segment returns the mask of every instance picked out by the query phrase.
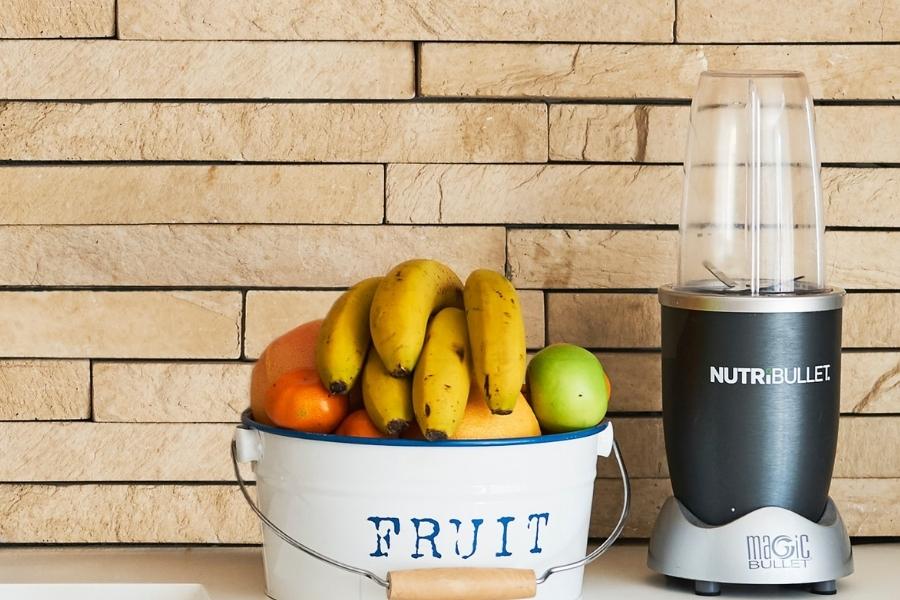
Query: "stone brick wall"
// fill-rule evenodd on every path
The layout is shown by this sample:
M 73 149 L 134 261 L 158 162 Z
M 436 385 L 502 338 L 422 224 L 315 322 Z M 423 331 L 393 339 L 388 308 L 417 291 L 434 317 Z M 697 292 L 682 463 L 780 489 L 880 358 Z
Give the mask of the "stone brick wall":
M 594 0 L 422 0 L 0 0 L 0 516 L 0 543 L 255 543 L 260 533 L 232 482 L 226 447 L 235 421 L 246 404 L 250 364 L 274 334 L 323 313 L 341 288 L 409 256 L 433 256 L 464 273 L 479 265 L 506 271 L 523 293 L 531 349 L 565 339 L 597 350 L 612 374 L 617 431 L 634 478 L 635 508 L 627 535 L 644 538 L 669 487 L 661 434 L 656 286 L 673 278 L 687 105 L 699 71 L 710 68 L 792 68 L 806 71 L 815 96 L 827 207 L 828 277 L 850 290 L 845 317 L 842 428 L 833 491 L 854 536 L 900 536 L 900 93 L 900 3 L 877 0 L 824 0 L 811 11 L 806 0 Z M 593 532 L 608 530 L 618 499 L 609 464 L 602 466 Z

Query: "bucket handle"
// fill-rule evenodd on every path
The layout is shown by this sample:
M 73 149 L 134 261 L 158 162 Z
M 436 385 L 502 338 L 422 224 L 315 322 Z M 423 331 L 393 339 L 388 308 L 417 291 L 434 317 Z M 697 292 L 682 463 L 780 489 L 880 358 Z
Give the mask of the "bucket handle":
M 555 574 L 583 567 L 592 562 L 608 551 L 621 535 L 630 510 L 631 498 L 630 480 L 617 442 L 612 439 L 612 453 L 616 460 L 623 487 L 623 500 L 622 509 L 617 523 L 605 541 L 585 557 L 573 562 L 549 568 L 538 577 L 533 570 L 508 568 L 437 568 L 390 571 L 385 579 L 368 570 L 352 566 L 322 554 L 291 537 L 270 520 L 255 503 L 240 472 L 238 457 L 237 437 L 247 428 L 239 426 L 231 443 L 231 455 L 235 476 L 243 496 L 254 514 L 284 542 L 314 558 L 345 571 L 367 578 L 386 590 L 388 600 L 513 600 L 535 597 L 538 586 Z M 242 458 L 254 459 L 242 452 Z

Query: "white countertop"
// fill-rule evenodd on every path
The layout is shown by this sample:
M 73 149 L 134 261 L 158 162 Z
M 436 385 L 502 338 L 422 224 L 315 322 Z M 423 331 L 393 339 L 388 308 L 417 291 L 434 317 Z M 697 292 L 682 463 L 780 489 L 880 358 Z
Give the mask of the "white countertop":
M 265 600 L 261 548 L 189 548 L 167 547 L 162 548 L 82 547 L 58 548 L 14 548 L 0 548 L 0 600 L 13 600 L 14 594 L 1 584 L 23 583 L 198 583 L 204 586 L 212 600 Z M 664 578 L 649 571 L 645 565 L 646 545 L 624 543 L 617 546 L 587 569 L 584 600 L 605 598 L 643 600 L 694 598 L 691 587 L 679 584 L 668 584 Z M 854 546 L 856 573 L 839 582 L 838 598 L 845 600 L 874 600 L 900 597 L 900 544 L 864 544 Z M 724 586 L 721 598 L 733 599 L 766 598 L 816 598 L 805 591 L 774 587 Z

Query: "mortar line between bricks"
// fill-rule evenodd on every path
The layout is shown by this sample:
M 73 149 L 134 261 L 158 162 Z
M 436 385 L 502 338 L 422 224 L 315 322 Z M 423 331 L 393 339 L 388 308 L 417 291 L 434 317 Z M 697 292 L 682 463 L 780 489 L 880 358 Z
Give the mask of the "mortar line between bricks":
M 423 221 L 411 223 L 320 224 L 281 222 L 218 222 L 214 223 L 194 222 L 90 223 L 12 223 L 0 224 L 0 231 L 11 228 L 79 228 L 134 229 L 152 227 L 180 228 L 185 227 L 207 227 L 223 229 L 238 227 L 313 227 L 322 228 L 379 227 L 387 226 L 417 228 L 479 228 L 498 229 L 502 227 L 511 230 L 580 230 L 641 231 L 655 231 L 678 230 L 678 224 L 674 222 L 664 223 L 569 222 L 503 222 L 499 221 L 483 222 L 430 222 Z M 825 230 L 834 232 L 885 233 L 900 231 L 900 225 L 828 225 Z M 216 285 L 199 287 L 217 287 Z
M 320 292 L 331 291 L 345 291 L 351 284 L 338 288 L 277 288 L 215 288 L 149 287 L 134 288 L 124 287 L 71 287 L 47 285 L 39 286 L 14 286 L 0 287 L 0 296 L 4 293 L 27 293 L 31 294 L 64 292 L 117 293 L 160 293 L 193 291 L 202 292 L 239 292 L 243 289 L 250 291 Z M 548 287 L 541 285 L 535 285 L 528 282 L 516 284 L 518 290 L 544 290 L 552 292 L 611 293 L 656 293 L 658 287 L 603 287 L 589 286 L 565 288 L 561 287 Z M 900 293 L 900 288 L 844 288 L 850 294 L 876 294 L 880 295 Z M 221 357 L 207 356 L 211 359 L 230 360 L 240 359 L 240 356 L 225 356 Z
M 400 161 L 343 163 L 322 163 L 271 161 L 230 161 L 198 159 L 172 160 L 21 160 L 0 160 L 0 168 L 28 167 L 33 168 L 40 167 L 71 168 L 83 166 L 127 167 L 192 167 L 217 166 L 224 167 L 275 166 L 300 167 L 335 166 L 413 165 L 422 166 L 502 167 L 582 166 L 659 167 L 680 167 L 684 164 L 680 161 L 664 160 L 655 161 L 609 160 L 573 160 L 551 159 L 544 162 L 512 162 L 508 161 L 474 162 L 404 162 Z M 841 161 L 829 161 L 820 163 L 823 168 L 853 168 L 874 170 L 900 168 L 900 161 L 871 161 L 863 162 Z M 380 225 L 376 222 L 355 222 L 351 223 L 317 222 L 266 223 L 258 222 L 257 224 L 328 225 Z M 227 225 L 235 223 L 223 222 L 186 222 L 185 224 Z M 169 225 L 182 223 L 163 222 L 132 223 L 135 224 L 156 224 Z
M 0 356 L 0 361 L 12 362 L 37 361 L 63 361 L 78 362 L 90 360 L 95 364 L 178 364 L 189 365 L 193 364 L 204 365 L 243 365 L 250 366 L 256 362 L 257 357 L 227 359 L 223 358 L 145 357 L 64 357 L 45 355 L 35 355 L 31 356 Z M 616 347 L 588 346 L 587 349 L 593 352 L 626 353 L 645 354 L 658 353 L 661 348 L 640 346 L 630 347 Z M 842 353 L 895 353 L 900 351 L 900 346 L 843 346 Z M 600 295 L 606 291 L 569 289 L 565 290 L 544 290 L 546 298 L 552 294 L 577 295 Z M 628 294 L 648 296 L 656 294 L 656 289 L 625 292 L 615 291 L 610 293 L 622 295 Z M 52 421 L 69 422 L 89 422 L 88 419 L 56 419 Z M 528 347 L 527 352 L 537 352 L 542 348 Z M 548 314 L 544 315 L 549 328 Z M 518 288 L 522 291 L 543 291 L 541 290 L 528 290 Z M 198 421 L 198 423 L 212 423 L 209 421 Z M 6 420 L 11 423 L 21 421 Z
M 113 5 L 113 30 L 112 39 L 120 40 L 119 31 L 120 33 L 119 22 L 120 18 L 119 9 L 119 0 L 114 0 Z
M 88 362 L 88 388 L 89 410 L 89 416 L 88 420 L 94 422 L 95 420 L 94 397 L 94 378 L 93 374 L 94 366 L 94 362 L 91 358 Z
M 602 106 L 611 105 L 690 106 L 691 97 L 574 97 L 545 95 L 537 96 L 526 95 L 522 96 L 496 95 L 475 96 L 421 96 L 405 99 L 342 99 L 238 98 L 167 97 L 117 98 L 9 98 L 2 101 L 6 104 L 74 104 L 83 105 L 116 104 L 159 104 L 182 105 L 188 104 L 219 105 L 225 104 L 240 105 L 377 105 L 395 104 L 400 105 L 433 104 L 459 105 L 470 104 L 496 105 L 585 104 Z M 815 106 L 900 106 L 900 98 L 858 98 L 850 99 L 828 98 L 814 98 Z
M 383 209 L 381 225 L 388 225 L 388 212 L 387 214 L 388 207 L 387 194 L 388 180 L 387 182 L 388 174 L 388 164 L 384 163 L 382 166 L 383 179 L 382 180 L 382 205 Z
M 677 30 L 678 16 L 678 0 L 673 0 L 673 13 L 672 36 L 672 44 L 678 44 L 678 34 Z
M 544 345 L 545 347 L 550 344 L 550 333 L 551 329 L 550 324 L 549 297 L 549 293 L 545 290 L 542 291 L 544 314 Z
M 413 52 L 413 61 L 414 93 L 413 99 L 417 100 L 422 97 L 421 90 L 421 57 L 422 43 L 418 41 L 412 42 Z
M 239 356 L 241 360 L 246 360 L 246 350 L 245 346 L 246 334 L 247 306 L 247 290 L 241 290 L 241 317 L 239 323 L 239 348 L 240 352 Z

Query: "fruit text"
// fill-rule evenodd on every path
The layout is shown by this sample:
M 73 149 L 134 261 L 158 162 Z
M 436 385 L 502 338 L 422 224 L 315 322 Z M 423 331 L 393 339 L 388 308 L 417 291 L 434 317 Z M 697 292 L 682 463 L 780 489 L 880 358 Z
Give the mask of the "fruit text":
M 388 557 L 396 538 L 409 533 L 413 550 L 410 556 L 414 559 L 428 558 L 443 559 L 447 554 L 466 560 L 480 553 L 490 552 L 495 557 L 512 557 L 513 553 L 509 546 L 509 533 L 511 528 L 524 526 L 529 532 L 529 553 L 538 554 L 542 552 L 541 534 L 550 524 L 550 513 L 532 513 L 525 519 L 518 519 L 513 516 L 502 516 L 492 520 L 476 518 L 465 521 L 455 518 L 448 519 L 444 524 L 433 518 L 423 517 L 405 520 L 391 516 L 371 516 L 367 519 L 375 528 L 375 550 L 368 555 L 375 558 Z M 490 543 L 482 541 L 489 535 Z

